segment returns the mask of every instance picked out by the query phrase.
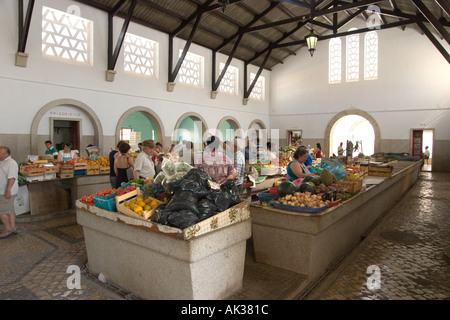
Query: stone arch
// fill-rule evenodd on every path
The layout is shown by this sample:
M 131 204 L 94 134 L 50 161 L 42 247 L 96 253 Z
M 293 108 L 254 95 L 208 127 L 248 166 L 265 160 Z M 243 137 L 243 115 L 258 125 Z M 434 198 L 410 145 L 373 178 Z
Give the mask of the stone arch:
M 249 129 L 255 124 L 261 125 L 259 126 L 263 129 L 267 129 L 267 128 L 265 124 L 262 120 L 258 119 L 254 119 L 256 120 L 253 120 L 250 124 L 248 128 Z
M 194 112 L 187 112 L 180 117 L 176 123 L 174 129 L 173 133 L 174 132 L 178 129 L 182 122 L 182 121 L 188 117 L 196 118 L 198 120 L 202 122 L 202 135 L 204 135 L 204 133 L 208 131 L 208 127 L 206 122 L 204 118 L 199 114 Z M 171 133 L 171 137 L 172 139 L 172 135 Z
M 38 129 L 40 122 L 46 113 L 47 112 L 55 107 L 65 105 L 75 107 L 85 112 L 92 123 L 94 128 L 94 139 L 96 146 L 102 147 L 103 143 L 103 131 L 101 123 L 94 110 L 84 103 L 80 101 L 72 99 L 58 99 L 48 103 L 44 106 L 38 111 L 33 119 L 30 132 L 30 146 L 31 154 L 38 154 Z
M 368 113 L 362 110 L 356 109 L 352 109 L 350 110 L 346 110 L 339 113 L 334 116 L 329 122 L 325 131 L 324 140 L 324 144 L 323 149 L 327 155 L 328 154 L 332 154 L 332 152 L 330 153 L 330 146 L 331 132 L 334 126 L 338 120 L 345 116 L 350 115 L 357 115 L 367 119 L 372 126 L 374 130 L 375 137 L 374 148 L 374 153 L 380 152 L 381 146 L 381 134 L 379 126 L 374 118 Z
M 123 123 L 124 123 L 128 116 L 136 112 L 143 112 L 146 116 L 150 117 L 156 126 L 157 136 L 159 141 L 163 142 L 165 135 L 163 124 L 159 116 L 151 109 L 147 107 L 140 106 L 136 106 L 129 109 L 123 113 L 118 122 L 116 128 L 114 145 L 116 145 L 120 139 L 120 131 L 122 127 Z
M 240 129 L 241 127 L 241 126 L 238 120 L 235 118 L 231 116 L 226 116 L 221 119 L 218 124 L 217 129 L 221 129 L 220 128 L 223 123 L 224 122 L 228 120 L 232 122 L 232 123 L 236 129 Z

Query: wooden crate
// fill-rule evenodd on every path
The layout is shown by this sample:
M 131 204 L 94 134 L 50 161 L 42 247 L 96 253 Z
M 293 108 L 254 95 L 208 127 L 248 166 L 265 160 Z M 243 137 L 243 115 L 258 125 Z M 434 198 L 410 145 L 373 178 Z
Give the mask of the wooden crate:
M 60 173 L 68 174 L 72 173 L 73 175 L 74 170 L 74 166 L 72 165 L 62 165 L 60 168 Z
M 96 164 L 98 165 L 87 165 L 86 171 L 86 175 L 99 175 L 100 173 L 100 165 Z
M 110 172 L 110 167 L 100 167 L 100 174 L 109 174 Z
M 28 177 L 39 176 L 43 176 L 45 173 L 45 167 L 37 167 L 33 165 L 29 166 L 20 166 L 19 172 L 24 176 Z
M 56 166 L 44 166 L 45 170 L 45 174 L 57 173 L 61 170 Z
M 49 161 L 45 159 L 42 159 L 38 160 L 33 160 L 32 163 L 35 164 L 47 164 L 48 162 Z
M 137 189 L 127 193 L 121 196 L 117 196 L 116 199 L 116 207 L 118 211 L 126 215 L 137 219 L 144 220 L 148 220 L 152 217 L 156 210 L 156 208 L 153 209 L 148 211 L 142 211 L 143 215 L 141 216 L 133 211 L 125 207 L 123 204 L 125 201 L 132 200 L 143 194 L 143 193 L 138 187 Z M 151 201 L 155 200 L 160 204 L 164 203 L 163 202 L 151 197 L 149 197 Z
M 87 168 L 87 163 L 85 162 L 75 162 L 74 166 L 74 170 L 86 170 Z
M 63 173 L 61 172 L 59 173 L 59 177 L 62 179 L 73 178 L 74 176 L 73 170 L 72 173 Z
M 391 166 L 369 166 L 368 169 L 368 176 L 374 176 L 387 177 L 391 177 L 392 175 L 393 167 Z
M 361 178 L 352 180 L 345 180 L 337 181 L 337 184 L 341 187 L 346 189 L 348 193 L 353 194 L 357 193 L 358 192 L 362 189 L 362 185 L 363 179 L 361 176 Z

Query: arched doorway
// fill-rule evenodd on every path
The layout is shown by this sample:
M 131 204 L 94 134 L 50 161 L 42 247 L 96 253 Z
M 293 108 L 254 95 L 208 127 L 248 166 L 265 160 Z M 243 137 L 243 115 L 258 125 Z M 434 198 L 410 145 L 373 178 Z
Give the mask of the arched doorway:
M 237 134 L 240 135 L 241 130 L 240 129 L 240 125 L 236 119 L 232 117 L 225 117 L 220 121 L 217 129 L 220 133 L 220 137 L 222 141 L 229 141 L 234 140 L 234 139 Z
M 77 118 L 82 118 L 86 115 L 86 120 L 89 121 L 92 128 L 92 144 L 101 147 L 103 144 L 103 132 L 101 122 L 93 110 L 87 105 L 80 101 L 72 99 L 59 99 L 48 103 L 37 112 L 32 122 L 30 133 L 30 154 L 39 154 L 40 146 L 44 145 L 44 141 L 48 139 L 52 136 L 51 127 L 53 122 L 50 121 L 50 124 L 48 134 L 40 135 L 39 130 L 40 124 L 43 118 L 48 117 L 52 120 L 51 117 L 57 117 L 59 121 L 75 121 L 79 122 Z M 86 141 L 83 141 L 83 132 L 80 130 L 80 140 L 78 143 L 80 151 L 85 147 Z M 80 114 L 68 114 L 67 110 L 62 110 L 66 108 L 76 109 L 80 111 Z M 55 109 L 59 110 L 54 116 L 52 113 Z M 64 108 L 60 110 L 58 108 Z
M 182 140 L 193 142 L 195 144 L 199 144 L 203 143 L 204 139 L 205 132 L 208 130 L 206 124 L 205 120 L 199 115 L 195 113 L 186 113 L 178 120 L 175 126 L 174 130 L 172 134 L 172 142 L 176 143 Z
M 379 126 L 373 117 L 367 113 L 361 110 L 347 110 L 336 115 L 329 123 L 326 130 L 325 135 L 324 151 L 330 155 L 337 154 L 337 149 L 340 143 L 343 142 L 345 150 L 347 140 L 351 140 L 355 146 L 357 141 L 359 148 L 354 155 L 361 153 L 368 155 L 379 152 L 381 138 Z
M 130 142 L 131 150 L 134 151 L 138 149 L 138 143 L 148 139 L 152 139 L 156 142 L 161 142 L 164 136 L 164 132 L 161 120 L 154 111 L 146 107 L 135 107 L 126 111 L 120 118 L 116 128 L 116 143 L 120 140 L 129 140 Z

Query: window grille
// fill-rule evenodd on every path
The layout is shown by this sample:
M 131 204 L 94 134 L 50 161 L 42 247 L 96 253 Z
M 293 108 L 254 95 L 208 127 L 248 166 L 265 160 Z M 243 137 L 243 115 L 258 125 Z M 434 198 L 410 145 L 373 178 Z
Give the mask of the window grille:
M 127 33 L 124 40 L 124 71 L 150 77 L 157 78 L 158 70 L 158 50 L 159 46 L 158 42 L 153 41 L 130 33 Z
M 51 8 L 43 6 L 42 9 L 42 51 L 43 55 L 64 61 L 71 61 L 89 65 L 93 65 L 93 44 L 93 22 L 89 20 L 64 12 Z

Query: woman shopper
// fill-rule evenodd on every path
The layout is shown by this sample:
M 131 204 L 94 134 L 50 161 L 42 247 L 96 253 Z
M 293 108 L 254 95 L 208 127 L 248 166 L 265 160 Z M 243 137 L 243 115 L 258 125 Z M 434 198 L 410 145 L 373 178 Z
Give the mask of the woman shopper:
M 116 177 L 117 177 L 115 187 L 116 189 L 120 187 L 123 182 L 127 182 L 129 181 L 127 172 L 129 168 L 134 168 L 134 162 L 132 158 L 128 156 L 129 151 L 131 147 L 128 143 L 124 142 L 119 145 L 119 151 L 120 155 L 117 156 L 114 160 L 114 169 Z

